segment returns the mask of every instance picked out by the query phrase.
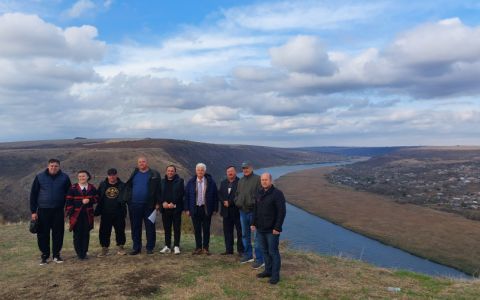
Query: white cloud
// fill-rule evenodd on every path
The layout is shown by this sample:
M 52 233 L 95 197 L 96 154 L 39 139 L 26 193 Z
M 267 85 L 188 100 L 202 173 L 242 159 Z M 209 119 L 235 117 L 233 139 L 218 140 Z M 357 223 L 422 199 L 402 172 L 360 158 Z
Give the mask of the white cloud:
M 233 8 L 223 11 L 225 18 L 221 24 L 225 27 L 240 27 L 257 30 L 274 31 L 296 29 L 304 29 L 335 28 L 347 22 L 350 23 L 365 20 L 381 12 L 384 5 L 380 3 L 374 4 L 350 5 L 352 4 L 343 5 L 336 2 L 328 3 L 324 1 L 283 1 L 279 2 L 258 4 Z
M 96 8 L 96 4 L 93 1 L 89 0 L 78 0 L 78 1 L 74 3 L 72 7 L 65 12 L 65 15 L 70 18 L 78 18 L 86 14 L 92 10 Z
M 323 46 L 318 39 L 318 38 L 310 36 L 297 36 L 280 47 L 270 48 L 270 54 L 272 58 L 272 63 L 274 66 L 285 67 L 288 71 L 293 72 L 311 73 L 321 76 L 327 76 L 331 75 L 335 72 L 336 68 L 335 64 L 330 59 Z

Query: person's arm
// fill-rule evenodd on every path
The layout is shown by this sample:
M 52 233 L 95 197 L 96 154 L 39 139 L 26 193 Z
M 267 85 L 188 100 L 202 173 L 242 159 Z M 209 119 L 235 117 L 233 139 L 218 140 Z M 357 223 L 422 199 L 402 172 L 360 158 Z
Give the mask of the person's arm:
M 215 213 L 218 212 L 218 207 L 219 209 L 218 202 L 218 189 L 216 184 L 215 181 L 214 182 L 212 178 L 212 184 L 214 192 L 212 193 L 214 204 L 214 208 L 213 212 Z
M 277 218 L 273 229 L 279 233 L 282 232 L 282 227 L 286 214 L 286 203 L 284 195 L 281 191 L 278 190 L 278 198 L 276 198 L 274 202 L 275 204 L 276 214 Z
M 187 183 L 187 184 L 184 190 L 184 210 L 187 215 L 190 216 L 189 207 L 190 190 L 189 192 L 190 187 L 189 184 L 191 183 Z
M 38 196 L 40 189 L 40 185 L 37 176 L 36 176 L 32 184 L 30 196 L 30 202 L 31 218 L 34 220 L 36 220 L 38 216 L 37 217 L 38 203 Z
M 155 205 L 156 209 L 158 207 L 159 209 L 161 202 L 162 189 L 161 186 L 161 178 L 160 173 L 157 173 L 159 180 L 158 184 L 156 186 L 156 190 L 155 194 L 156 194 L 155 201 Z
M 64 194 L 66 195 L 72 185 L 72 184 L 69 177 L 68 176 L 67 174 L 67 178 L 64 188 Z
M 73 214 L 74 208 L 73 197 L 74 199 L 74 187 L 72 186 L 68 191 L 66 196 L 66 200 L 65 213 L 67 217 L 69 217 Z

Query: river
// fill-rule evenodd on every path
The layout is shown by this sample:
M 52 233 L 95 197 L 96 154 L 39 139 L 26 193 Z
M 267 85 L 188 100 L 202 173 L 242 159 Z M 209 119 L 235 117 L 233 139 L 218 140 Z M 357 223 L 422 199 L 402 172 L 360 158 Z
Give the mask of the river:
M 402 250 L 384 244 L 352 231 L 339 226 L 287 203 L 287 213 L 281 238 L 288 241 L 290 246 L 296 249 L 316 252 L 322 254 L 344 257 L 361 260 L 382 267 L 407 270 L 437 276 L 441 276 L 457 278 L 472 278 L 460 271 L 428 260 L 411 254 Z M 255 173 L 260 174 L 264 172 L 270 172 L 274 180 L 285 174 L 296 171 L 325 166 L 334 166 L 346 163 L 325 163 L 321 164 L 312 164 L 274 167 L 255 170 Z

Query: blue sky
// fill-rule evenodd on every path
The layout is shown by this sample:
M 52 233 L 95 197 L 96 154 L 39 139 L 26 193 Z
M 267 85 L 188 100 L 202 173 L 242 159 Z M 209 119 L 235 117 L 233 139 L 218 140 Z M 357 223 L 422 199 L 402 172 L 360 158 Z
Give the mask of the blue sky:
M 345 145 L 354 146 L 479 144 L 480 102 L 480 4 L 475 1 L 344 1 L 144 1 L 94 0 L 67 1 L 57 0 L 0 1 L 0 98 L 0 125 L 4 129 L 0 141 L 70 138 L 77 136 L 97 138 L 121 138 L 164 137 L 220 143 L 242 143 L 278 146 Z

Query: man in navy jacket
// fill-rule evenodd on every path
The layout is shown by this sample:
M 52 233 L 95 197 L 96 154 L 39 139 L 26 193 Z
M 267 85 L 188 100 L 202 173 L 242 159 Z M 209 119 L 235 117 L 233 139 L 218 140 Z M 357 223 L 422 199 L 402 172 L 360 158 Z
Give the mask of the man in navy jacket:
M 194 255 L 203 254 L 209 255 L 210 228 L 212 215 L 218 211 L 217 193 L 218 193 L 216 184 L 212 176 L 206 173 L 206 165 L 202 163 L 198 163 L 196 166 L 196 175 L 188 181 L 185 191 L 185 210 L 187 215 L 191 216 L 195 235 L 196 248 L 192 254 Z
M 41 253 L 41 261 L 40 265 L 45 265 L 50 255 L 50 233 L 51 231 L 53 261 L 57 263 L 63 263 L 60 253 L 63 245 L 64 233 L 64 216 L 65 196 L 71 185 L 69 177 L 60 170 L 60 161 L 57 159 L 50 159 L 46 170 L 36 175 L 31 188 L 30 201 L 31 216 L 32 220 L 37 220 L 38 224 L 37 242 Z

